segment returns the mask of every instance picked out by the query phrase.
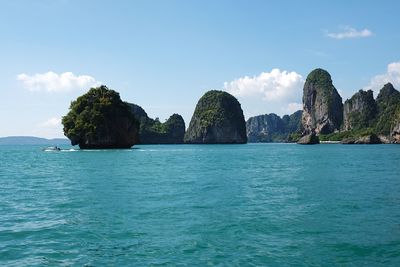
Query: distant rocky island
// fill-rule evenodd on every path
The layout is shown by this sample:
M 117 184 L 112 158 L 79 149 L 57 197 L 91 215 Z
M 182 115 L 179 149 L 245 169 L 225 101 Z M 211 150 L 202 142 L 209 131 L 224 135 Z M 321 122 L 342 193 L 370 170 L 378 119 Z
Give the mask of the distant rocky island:
M 246 121 L 246 127 L 248 142 L 254 143 L 263 142 L 293 142 L 298 140 L 300 133 L 301 129 L 301 125 L 302 111 L 300 110 L 290 115 L 284 115 L 282 118 L 274 113 L 262 115 L 251 117 Z
M 241 106 L 237 99 L 228 93 L 223 91 L 212 90 L 204 94 L 200 99 L 197 104 L 188 129 L 185 135 L 185 143 L 200 144 L 240 144 L 247 143 L 246 128 L 245 120 Z
M 139 142 L 139 131 L 140 123 L 131 110 L 131 107 L 120 99 L 119 93 L 104 86 L 101 86 L 96 88 L 92 88 L 85 94 L 81 96 L 76 100 L 71 103 L 70 110 L 67 115 L 63 117 L 62 121 L 64 133 L 71 141 L 71 145 L 79 145 L 80 148 L 87 149 L 92 149 L 99 148 L 103 149 L 114 148 L 129 148 Z
M 330 74 L 324 69 L 315 69 L 308 75 L 303 88 L 303 111 L 299 111 L 289 116 L 285 115 L 282 119 L 274 114 L 252 117 L 247 120 L 247 132 L 250 142 L 297 142 L 301 144 L 317 144 L 321 142 L 339 142 L 345 144 L 369 144 L 392 143 L 400 143 L 400 94 L 391 83 L 385 84 L 375 100 L 371 90 L 366 91 L 360 90 L 343 103 L 340 95 L 334 86 Z M 292 127 L 285 127 L 284 118 L 288 126 L 288 122 Z
M 68 114 L 62 118 L 64 134 L 71 140 L 71 144 L 87 149 L 98 148 L 129 148 L 136 144 L 241 144 L 249 142 L 296 142 L 300 144 L 317 144 L 321 142 L 340 142 L 344 144 L 365 144 L 400 143 L 400 92 L 395 89 L 391 83 L 385 84 L 375 100 L 371 90 L 366 91 L 360 90 L 343 103 L 342 98 L 333 84 L 330 74 L 325 70 L 318 68 L 309 73 L 303 88 L 303 109 L 292 114 L 281 117 L 273 113 L 251 117 L 246 122 L 239 102 L 235 97 L 224 91 L 211 90 L 207 92 L 199 99 L 187 130 L 185 132 L 185 123 L 181 115 L 173 114 L 164 122 L 149 117 L 143 108 L 138 105 L 122 101 L 118 93 L 104 86 L 93 88 L 72 102 Z
M 68 114 L 62 118 L 64 134 L 70 139 L 72 144 L 84 149 L 103 148 L 129 148 L 136 144 L 176 144 L 189 143 L 196 144 L 219 143 L 223 144 L 230 143 L 247 143 L 245 119 L 240 104 L 235 97 L 225 92 L 213 90 L 208 92 L 199 100 L 188 129 L 185 134 L 185 122 L 180 114 L 172 114 L 169 119 L 162 123 L 157 119 L 149 118 L 144 109 L 138 105 L 122 101 L 118 93 L 104 86 L 91 88 L 88 92 L 72 102 Z
M 184 120 L 181 115 L 177 114 L 171 115 L 168 120 L 163 123 L 160 122 L 158 118 L 155 119 L 149 118 L 147 114 L 143 108 L 138 105 L 129 103 L 128 104 L 131 108 L 132 112 L 139 121 L 140 125 L 139 132 L 139 144 L 182 144 L 184 141 L 185 129 L 185 124 Z

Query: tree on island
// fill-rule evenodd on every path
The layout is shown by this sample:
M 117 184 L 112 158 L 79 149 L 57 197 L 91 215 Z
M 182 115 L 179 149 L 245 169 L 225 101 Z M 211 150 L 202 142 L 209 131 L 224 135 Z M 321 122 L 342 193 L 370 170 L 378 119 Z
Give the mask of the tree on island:
M 138 142 L 139 123 L 132 112 L 128 104 L 122 101 L 118 92 L 107 88 L 105 85 L 96 88 L 92 88 L 85 94 L 79 97 L 71 103 L 69 112 L 62 120 L 64 135 L 70 139 L 72 145 L 78 145 L 82 148 L 129 148 Z

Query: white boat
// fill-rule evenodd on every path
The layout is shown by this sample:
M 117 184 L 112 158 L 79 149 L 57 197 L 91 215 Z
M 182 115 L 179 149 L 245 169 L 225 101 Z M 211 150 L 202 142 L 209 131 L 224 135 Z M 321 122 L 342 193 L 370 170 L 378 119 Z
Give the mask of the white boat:
M 60 148 L 56 146 L 51 146 L 46 148 L 42 149 L 45 151 L 61 151 L 61 148 Z

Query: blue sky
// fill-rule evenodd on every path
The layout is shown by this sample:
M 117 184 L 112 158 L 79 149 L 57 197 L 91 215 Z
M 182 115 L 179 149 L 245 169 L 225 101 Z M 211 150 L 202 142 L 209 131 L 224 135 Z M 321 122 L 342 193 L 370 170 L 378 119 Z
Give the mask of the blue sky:
M 301 106 L 302 85 L 308 73 L 314 68 L 321 67 L 327 69 L 344 100 L 361 88 L 371 88 L 377 91 L 385 82 L 391 81 L 400 89 L 400 30 L 399 1 L 187 1 L 81 1 L 65 0 L 27 1 L 0 1 L 0 79 L 2 83 L 0 105 L 0 136 L 19 135 L 31 135 L 47 137 L 63 137 L 60 117 L 67 113 L 70 102 L 93 86 L 101 83 L 120 92 L 122 99 L 141 105 L 151 117 L 158 117 L 163 121 L 174 113 L 182 114 L 188 126 L 197 101 L 207 90 L 214 89 L 226 90 L 236 96 L 242 104 L 246 117 L 273 112 L 281 115 L 293 111 Z

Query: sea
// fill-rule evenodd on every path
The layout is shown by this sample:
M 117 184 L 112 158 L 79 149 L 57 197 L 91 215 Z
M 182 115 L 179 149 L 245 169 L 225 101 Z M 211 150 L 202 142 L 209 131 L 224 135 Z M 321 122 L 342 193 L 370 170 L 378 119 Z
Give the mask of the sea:
M 14 146 L 0 145 L 0 266 L 400 266 L 400 145 L 351 145 L 329 144 L 310 146 L 291 144 L 248 144 L 244 145 L 137 145 L 127 150 L 82 150 L 66 146 L 60 151 L 46 151 L 40 146 L 28 145 Z

